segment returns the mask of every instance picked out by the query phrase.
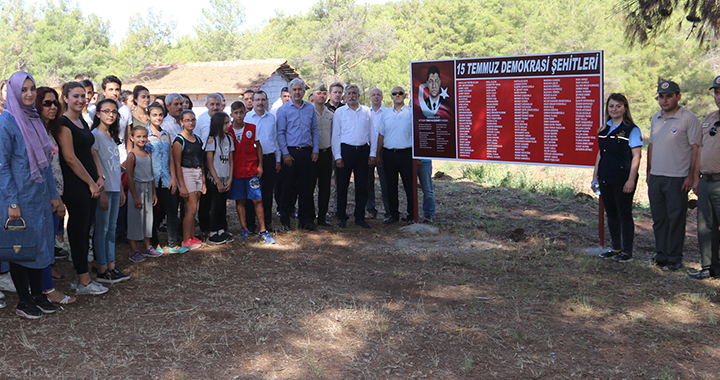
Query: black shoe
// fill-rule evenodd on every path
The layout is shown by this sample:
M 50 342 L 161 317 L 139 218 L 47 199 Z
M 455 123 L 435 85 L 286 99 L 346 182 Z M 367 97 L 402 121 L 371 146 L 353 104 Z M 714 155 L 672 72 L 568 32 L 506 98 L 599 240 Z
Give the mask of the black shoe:
M 45 313 L 33 303 L 22 303 L 22 302 L 17 305 L 16 310 L 16 314 L 22 317 L 29 319 L 39 319 L 43 317 Z
M 398 220 L 397 218 L 389 217 L 385 219 L 384 218 L 383 223 L 388 224 L 392 224 L 398 222 Z
M 693 279 L 702 280 L 714 277 L 710 271 L 709 269 L 703 269 L 698 272 L 688 274 L 688 278 L 689 277 Z
M 214 245 L 223 244 L 227 242 L 227 240 L 225 236 L 216 233 L 216 234 L 212 236 L 208 239 L 208 243 Z
M 620 251 L 609 250 L 600 254 L 599 255 L 600 258 L 612 258 L 620 254 L 622 252 Z
M 113 284 L 123 281 L 123 278 L 118 277 L 114 272 L 108 269 L 103 273 L 98 273 L 96 277 L 96 281 L 100 283 L 104 283 Z
M 326 220 L 318 220 L 317 225 L 318 226 L 325 227 L 329 227 L 332 225 Z
M 282 224 L 281 229 L 282 231 L 287 232 L 293 231 L 293 228 L 288 224 Z
M 619 253 L 621 254 L 615 255 L 612 259 L 613 261 L 618 262 L 629 262 L 633 260 L 632 255 L 627 254 L 623 253 Z
M 306 230 L 311 231 L 315 231 L 317 230 L 317 226 L 313 223 L 311 222 L 307 222 L 309 223 L 300 224 L 299 227 Z
M 668 263 L 667 265 L 663 267 L 663 270 L 666 271 L 675 271 L 680 269 L 684 266 L 683 265 L 682 263 Z
M 257 226 L 248 226 L 248 227 L 247 231 L 252 235 L 253 235 L 257 234 Z
M 408 219 L 408 222 L 407 220 L 408 225 L 412 225 L 416 223 L 415 222 L 414 219 Z
M 63 250 L 64 249 L 58 247 L 54 247 L 54 253 L 55 259 L 64 259 L 68 257 L 68 256 L 67 252 Z
M 664 260 L 658 260 L 658 255 L 656 254 L 650 260 L 645 263 L 650 264 L 651 264 L 662 268 L 669 264 Z
M 59 308 L 53 304 L 47 298 L 44 294 L 40 296 L 33 296 L 33 302 L 37 308 L 41 310 L 43 313 L 48 314 L 56 312 Z
M 365 220 L 357 220 L 356 222 L 355 220 L 355 225 L 359 226 L 363 228 L 369 229 L 372 228 Z
M 338 226 L 340 228 L 346 228 L 346 226 L 347 220 L 343 219 L 339 221 Z
M 129 279 L 130 277 L 130 275 L 126 274 L 123 272 L 122 272 L 121 268 L 116 265 L 113 269 L 108 269 L 114 276 L 121 279 L 121 281 L 124 281 Z

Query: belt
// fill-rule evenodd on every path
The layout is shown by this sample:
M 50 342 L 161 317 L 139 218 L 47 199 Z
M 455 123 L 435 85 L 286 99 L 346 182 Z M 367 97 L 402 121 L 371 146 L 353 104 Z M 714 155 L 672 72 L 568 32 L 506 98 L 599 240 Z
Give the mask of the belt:
M 708 181 L 720 181 L 720 173 L 704 173 L 700 175 L 700 176 Z
M 383 149 L 394 152 L 395 153 L 405 152 L 406 151 L 411 150 L 411 148 L 410 147 L 406 148 L 396 149 L 385 148 Z
M 303 150 L 312 149 L 312 146 L 288 146 L 288 150 L 289 149 Z
M 369 146 L 369 144 L 358 145 L 358 146 L 342 143 L 341 145 L 348 148 L 355 149 L 361 149 Z
M 323 153 L 328 151 L 332 148 L 323 148 L 318 151 L 321 153 Z
M 273 156 L 274 158 L 275 154 L 276 153 L 272 153 L 268 154 L 264 154 L 263 157 L 264 158 L 270 158 L 268 157 Z

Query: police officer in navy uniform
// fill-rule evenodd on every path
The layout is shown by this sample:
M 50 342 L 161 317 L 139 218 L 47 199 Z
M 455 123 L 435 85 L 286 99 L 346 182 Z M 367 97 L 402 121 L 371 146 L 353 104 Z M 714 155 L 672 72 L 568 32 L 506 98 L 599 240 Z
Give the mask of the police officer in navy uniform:
M 643 143 L 640 130 L 633 122 L 626 97 L 618 93 L 613 93 L 608 98 L 606 106 L 606 123 L 598 132 L 599 151 L 593 176 L 594 185 L 599 182 L 600 195 L 605 207 L 611 239 L 612 249 L 599 255 L 603 258 L 610 258 L 618 262 L 626 262 L 632 260 L 634 233 L 634 223 L 632 215 L 633 198 L 636 187 Z

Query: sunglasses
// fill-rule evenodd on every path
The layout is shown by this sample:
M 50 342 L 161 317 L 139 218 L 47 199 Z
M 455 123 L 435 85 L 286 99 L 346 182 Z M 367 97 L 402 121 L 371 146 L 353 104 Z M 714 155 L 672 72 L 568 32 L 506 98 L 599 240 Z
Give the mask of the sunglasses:
M 716 121 L 713 126 L 709 131 L 709 135 L 711 136 L 715 136 L 717 133 L 717 128 L 720 127 L 720 121 Z
M 57 108 L 58 107 L 60 106 L 58 101 L 56 100 L 46 100 L 41 103 L 43 107 L 50 107 L 54 104 Z
M 405 92 L 401 91 L 399 92 L 392 92 L 391 95 L 394 96 L 399 96 L 397 95 L 401 96 L 405 95 Z

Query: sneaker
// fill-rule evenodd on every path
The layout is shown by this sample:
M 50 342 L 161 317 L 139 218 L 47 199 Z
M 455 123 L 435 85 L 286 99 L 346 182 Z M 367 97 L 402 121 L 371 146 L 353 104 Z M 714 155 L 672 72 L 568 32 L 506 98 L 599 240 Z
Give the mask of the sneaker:
M 101 273 L 97 274 L 96 279 L 97 282 L 107 283 L 112 284 L 117 283 L 123 281 L 123 279 L 115 275 L 112 271 L 108 269 L 103 273 Z
M 146 257 L 150 257 L 152 258 L 159 257 L 163 255 L 164 254 L 159 252 L 153 247 L 149 247 L 149 248 L 142 251 L 142 255 Z
M 5 307 L 6 307 L 6 303 L 4 301 L 0 301 L 0 309 L 1 309 Z
M 203 244 L 202 240 L 201 240 L 196 237 L 194 237 L 190 239 L 193 242 L 191 243 L 197 244 L 201 246 Z
M 216 234 L 215 234 L 208 239 L 208 243 L 211 244 L 215 245 L 222 244 L 226 243 L 226 239 L 222 236 L 224 235 Z
M 76 291 L 76 295 L 100 295 L 106 293 L 108 290 L 108 288 L 103 286 L 96 282 L 90 281 L 91 282 L 87 285 L 78 284 Z
M 0 276 L 0 291 L 5 291 L 15 293 L 17 292 L 11 276 L 10 274 L 6 274 L 8 275 Z
M 70 246 L 68 242 L 66 241 L 61 242 L 56 238 L 55 243 L 55 247 L 61 249 L 68 254 L 72 253 L 71 252 Z
M 196 243 L 191 239 L 189 239 L 182 243 L 182 248 L 184 248 L 188 250 L 193 250 L 201 247 L 201 245 L 200 243 Z
M 116 267 L 112 269 L 108 269 L 108 271 L 112 272 L 116 277 L 120 278 L 120 281 L 124 281 L 130 279 L 130 275 L 126 274 L 117 266 Z
M 33 302 L 37 308 L 39 308 L 42 312 L 46 314 L 50 314 L 56 312 L 60 308 L 51 303 L 44 294 L 40 296 L 33 296 Z
M 73 279 L 71 282 L 70 287 L 71 290 L 76 290 L 78 287 L 79 283 L 77 279 Z
M 219 235 L 224 239 L 226 243 L 228 242 L 232 242 L 234 239 L 232 235 L 226 232 L 223 232 L 223 233 Z
M 5 296 L 0 290 L 0 299 L 4 299 L 5 297 Z
M 239 234 L 237 239 L 240 240 L 246 240 L 250 235 L 251 234 L 247 231 L 248 230 L 242 229 Z
M 32 303 L 19 303 L 16 308 L 16 314 L 22 317 L 29 319 L 38 319 L 42 318 L 45 314 L 38 306 Z
M 136 263 L 145 261 L 145 259 L 142 255 L 139 250 L 137 250 L 135 251 L 129 255 L 129 260 Z
M 270 233 L 267 231 L 263 232 L 261 232 L 258 236 L 258 238 L 270 244 L 276 244 L 276 241 L 272 238 Z
M 68 257 L 68 256 L 67 252 L 56 246 L 54 248 L 54 255 L 56 260 L 59 259 L 64 259 Z
M 169 247 L 168 250 L 169 253 L 184 253 L 188 251 L 190 249 L 180 246 L 177 246 L 173 247 Z
M 605 258 L 606 259 L 613 258 L 618 255 L 621 254 L 621 251 L 608 250 L 608 251 L 599 254 L 600 259 L 601 258 Z
M 612 258 L 613 261 L 618 262 L 629 262 L 633 260 L 632 255 L 629 255 L 625 253 L 621 253 Z
M 162 254 L 166 253 L 165 252 L 159 244 L 155 249 L 158 253 Z

